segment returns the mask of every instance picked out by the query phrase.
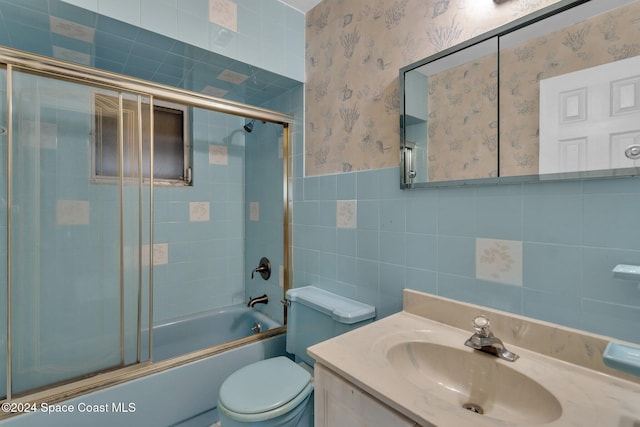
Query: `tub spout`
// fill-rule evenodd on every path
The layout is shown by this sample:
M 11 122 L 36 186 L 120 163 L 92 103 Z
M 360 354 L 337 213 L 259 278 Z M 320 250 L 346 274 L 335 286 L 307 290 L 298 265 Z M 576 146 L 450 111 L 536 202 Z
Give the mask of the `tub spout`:
M 249 307 L 253 307 L 257 304 L 261 303 L 263 304 L 267 304 L 268 302 L 268 298 L 267 294 L 265 294 L 259 297 L 253 298 L 250 297 L 250 299 L 247 305 Z

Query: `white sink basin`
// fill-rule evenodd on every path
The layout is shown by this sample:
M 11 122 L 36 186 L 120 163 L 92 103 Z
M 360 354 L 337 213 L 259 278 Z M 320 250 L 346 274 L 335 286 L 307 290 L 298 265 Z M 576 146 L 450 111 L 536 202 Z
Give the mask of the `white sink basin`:
M 478 413 L 480 417 L 487 417 L 517 424 L 546 424 L 558 419 L 562 414 L 562 408 L 557 398 L 539 383 L 517 371 L 517 362 L 507 362 L 492 356 L 462 346 L 458 348 L 426 342 L 414 341 L 398 343 L 389 349 L 386 356 L 394 370 L 403 378 L 426 392 L 432 393 L 462 411 L 467 410 Z
M 389 407 L 421 426 L 458 427 L 556 427 L 583 426 L 640 427 L 640 383 L 634 379 L 626 380 L 609 374 L 601 359 L 606 342 L 599 336 L 580 333 L 574 330 L 522 318 L 484 308 L 405 290 L 405 310 L 309 348 L 308 352 L 318 364 L 327 368 Z M 471 319 L 481 312 L 493 316 L 496 336 L 504 339 L 508 349 L 521 356 L 514 362 L 509 362 L 464 346 L 472 331 L 462 319 Z M 465 404 L 482 409 L 483 415 L 464 409 Z M 526 347 L 532 345 L 538 352 Z

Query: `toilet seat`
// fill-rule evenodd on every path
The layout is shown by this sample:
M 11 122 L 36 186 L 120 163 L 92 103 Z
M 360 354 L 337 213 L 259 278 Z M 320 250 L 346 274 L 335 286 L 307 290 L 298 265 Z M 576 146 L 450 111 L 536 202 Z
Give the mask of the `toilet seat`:
M 313 389 L 310 373 L 286 357 L 276 357 L 251 364 L 238 370 L 228 377 L 221 387 L 218 399 L 218 408 L 230 418 L 241 422 L 254 422 L 266 420 L 277 417 L 290 411 L 309 397 Z

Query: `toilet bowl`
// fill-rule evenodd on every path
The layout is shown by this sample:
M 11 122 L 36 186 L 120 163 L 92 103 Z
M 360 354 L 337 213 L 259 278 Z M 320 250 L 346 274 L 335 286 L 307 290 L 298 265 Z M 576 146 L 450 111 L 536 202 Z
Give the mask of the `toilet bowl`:
M 239 427 L 256 426 L 265 427 L 286 426 L 311 427 L 313 418 L 313 388 L 312 377 L 308 371 L 288 358 L 282 356 L 257 362 L 240 369 L 227 378 L 221 387 L 218 400 L 218 411 L 222 427 Z
M 330 293 L 312 286 L 288 290 L 286 297 L 291 304 L 289 310 L 289 321 L 287 325 L 286 350 L 295 360 L 282 356 L 263 360 L 244 367 L 231 374 L 222 384 L 218 397 L 218 413 L 222 427 L 313 427 L 313 381 L 312 376 L 314 360 L 306 354 L 307 347 L 371 322 L 375 316 L 375 307 Z

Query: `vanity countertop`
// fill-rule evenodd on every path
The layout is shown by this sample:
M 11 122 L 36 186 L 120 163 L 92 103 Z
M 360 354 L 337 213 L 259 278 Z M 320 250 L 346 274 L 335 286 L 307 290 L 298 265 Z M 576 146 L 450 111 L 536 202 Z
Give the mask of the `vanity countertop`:
M 466 330 L 406 311 L 408 306 L 405 300 L 405 311 L 390 316 L 309 348 L 308 353 L 319 363 L 327 367 L 387 405 L 423 426 L 495 426 L 538 425 L 534 422 L 518 422 L 472 413 L 446 400 L 435 382 L 423 386 L 400 375 L 389 360 L 388 354 L 391 349 L 403 343 L 425 342 L 457 349 L 464 352 L 477 351 L 464 346 L 464 342 L 473 332 L 470 327 Z M 508 336 L 500 336 L 500 331 L 495 331 L 495 335 L 502 338 L 507 348 L 521 357 L 513 363 L 495 358 L 495 363 L 514 369 L 548 390 L 559 402 L 561 409 L 559 416 L 543 425 L 550 426 L 581 426 L 634 427 L 640 425 L 640 383 L 572 363 L 516 345 Z M 514 322 L 523 322 L 523 318 L 516 316 Z M 492 310 L 487 309 L 482 312 L 491 316 Z M 509 314 L 501 313 L 500 316 L 509 318 Z M 523 328 L 530 332 L 534 327 Z M 566 330 L 571 336 L 574 330 Z M 473 306 L 466 305 L 470 310 L 474 310 Z M 443 302 L 457 304 L 448 300 Z

